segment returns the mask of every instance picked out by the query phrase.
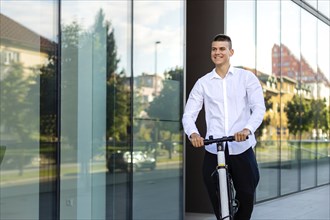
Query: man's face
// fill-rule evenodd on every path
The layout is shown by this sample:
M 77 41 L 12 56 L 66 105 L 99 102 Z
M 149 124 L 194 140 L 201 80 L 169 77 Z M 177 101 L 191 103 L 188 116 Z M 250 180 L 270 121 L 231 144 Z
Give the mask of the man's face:
M 220 65 L 229 64 L 230 58 L 233 54 L 234 53 L 233 49 L 229 49 L 229 43 L 225 41 L 214 41 L 212 42 L 211 51 L 211 59 L 215 65 Z

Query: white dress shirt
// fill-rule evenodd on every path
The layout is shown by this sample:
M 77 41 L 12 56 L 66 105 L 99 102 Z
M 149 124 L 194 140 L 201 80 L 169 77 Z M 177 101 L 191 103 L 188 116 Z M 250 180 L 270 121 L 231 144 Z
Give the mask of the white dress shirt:
M 192 133 L 199 133 L 195 123 L 199 113 L 204 103 L 205 111 L 205 117 L 207 129 L 205 138 L 208 139 L 211 134 L 214 138 L 219 138 L 225 136 L 229 136 L 246 128 L 252 133 L 246 141 L 240 142 L 229 142 L 229 154 L 234 155 L 242 153 L 250 147 L 254 147 L 256 143 L 254 133 L 261 123 L 263 119 L 265 111 L 265 106 L 262 88 L 258 78 L 251 72 L 243 69 L 237 68 L 231 66 L 223 79 L 216 73 L 214 69 L 209 73 L 198 79 L 190 93 L 185 108 L 182 120 L 183 127 L 185 132 L 189 138 Z M 206 150 L 213 154 L 217 153 L 216 144 L 205 146 Z

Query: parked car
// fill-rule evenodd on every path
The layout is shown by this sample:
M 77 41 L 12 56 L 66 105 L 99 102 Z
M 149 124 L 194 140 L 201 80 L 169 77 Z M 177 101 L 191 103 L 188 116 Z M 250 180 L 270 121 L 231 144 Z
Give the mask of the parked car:
M 145 152 L 141 151 L 134 151 L 132 152 L 133 160 L 131 160 L 131 152 L 127 151 L 124 152 L 120 151 L 116 151 L 118 152 L 114 152 L 107 155 L 107 168 L 109 172 L 113 172 L 116 170 L 130 171 L 131 165 L 131 161 L 132 163 L 132 167 L 134 171 L 142 170 L 143 169 L 147 169 L 154 170 L 156 166 L 156 160 L 153 156 L 149 155 Z

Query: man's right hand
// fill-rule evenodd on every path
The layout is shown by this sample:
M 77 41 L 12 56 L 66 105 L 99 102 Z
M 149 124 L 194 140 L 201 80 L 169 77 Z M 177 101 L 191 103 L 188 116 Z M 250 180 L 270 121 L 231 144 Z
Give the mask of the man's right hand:
M 196 147 L 203 147 L 204 145 L 204 138 L 202 137 L 198 134 L 196 133 L 194 133 L 190 135 L 190 140 L 193 146 Z

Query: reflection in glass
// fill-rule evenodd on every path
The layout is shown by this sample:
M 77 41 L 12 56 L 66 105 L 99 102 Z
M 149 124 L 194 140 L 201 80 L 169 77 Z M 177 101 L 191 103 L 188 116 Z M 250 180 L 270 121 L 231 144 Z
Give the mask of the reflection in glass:
M 255 42 L 255 38 L 256 34 L 254 30 L 256 29 L 255 24 L 256 17 L 255 14 L 255 9 L 256 1 L 250 1 L 242 0 L 240 1 L 227 1 L 227 15 L 226 20 L 227 22 L 225 26 L 226 28 L 226 33 L 231 37 L 235 53 L 231 58 L 231 64 L 234 66 L 238 66 L 250 68 L 255 69 L 255 55 L 256 51 Z M 240 24 L 244 23 L 244 25 Z
M 301 117 L 308 113 L 308 106 L 310 106 L 311 114 L 308 116 L 311 121 L 306 120 L 302 120 L 303 125 L 300 126 L 303 128 L 305 123 L 310 125 L 302 131 L 301 142 L 301 156 L 300 160 L 301 166 L 301 189 L 311 188 L 316 185 L 316 152 L 318 136 L 323 134 L 320 130 L 320 122 L 327 118 L 321 119 L 320 116 L 321 104 L 319 95 L 320 95 L 318 87 L 319 82 L 317 75 L 317 34 L 317 21 L 315 17 L 303 10 L 301 12 L 301 21 L 303 25 L 301 27 L 301 45 L 300 82 L 302 92 L 300 94 L 301 103 L 304 104 L 306 101 L 306 108 L 302 110 Z
M 330 134 L 330 126 L 329 128 L 330 120 L 329 112 L 330 106 L 330 89 L 329 85 L 330 75 L 330 66 L 329 62 L 330 58 L 330 27 L 322 22 L 318 21 L 317 26 L 318 27 L 317 34 L 317 62 L 318 70 L 317 68 L 318 80 L 318 100 L 320 108 L 318 112 L 320 120 L 318 120 L 319 124 L 318 123 L 319 132 L 317 132 L 317 172 L 317 185 L 321 185 L 329 182 L 329 178 L 330 168 L 329 164 L 330 146 L 329 142 Z
M 329 25 L 317 20 L 317 18 L 292 1 L 243 1 L 227 1 L 227 32 L 232 38 L 235 51 L 232 61 L 233 65 L 245 67 L 255 72 L 263 87 L 265 102 L 267 110 L 262 124 L 256 133 L 258 144 L 255 149 L 260 168 L 261 178 L 257 191 L 257 201 L 263 200 L 309 188 L 329 182 L 329 162 L 326 158 L 329 153 L 329 53 Z M 324 2 L 316 1 L 306 1 L 319 10 Z M 252 43 L 256 41 L 256 56 L 253 55 Z M 244 48 L 244 53 L 252 52 L 252 56 L 243 55 L 240 48 Z M 235 28 L 244 20 L 245 25 L 240 29 Z M 253 20 L 256 12 L 256 24 Z M 253 37 L 255 32 L 257 38 Z
M 324 0 L 326 1 L 322 0 L 318 0 L 318 11 L 328 18 L 329 20 L 330 18 L 330 1 Z
M 279 184 L 278 186 L 279 171 L 278 167 L 279 163 L 279 155 L 278 153 L 280 145 L 280 135 L 277 128 L 280 127 L 280 113 L 277 109 L 277 103 L 280 103 L 280 91 L 278 85 L 277 77 L 272 70 L 274 65 L 278 65 L 277 59 L 272 59 L 275 52 L 273 48 L 277 45 L 280 45 L 280 1 L 258 1 L 257 4 L 257 57 L 256 68 L 258 71 L 258 77 L 260 80 L 264 90 L 264 95 L 266 107 L 266 113 L 263 122 L 257 131 L 256 136 L 258 140 L 258 144 L 255 149 L 257 160 L 259 163 L 259 171 L 262 177 L 257 190 L 257 200 L 262 200 L 276 197 L 279 193 Z
M 280 66 L 273 71 L 282 79 L 280 86 L 281 96 L 277 108 L 281 115 L 280 122 L 280 133 L 285 132 L 282 128 L 288 130 L 287 135 L 281 137 L 280 162 L 281 160 L 281 195 L 298 191 L 299 159 L 300 140 L 299 139 L 301 133 L 300 120 L 300 101 L 297 92 L 301 90 L 299 82 L 300 72 L 300 10 L 295 3 L 288 1 L 281 1 L 281 44 L 278 52 L 280 55 Z M 297 99 L 293 99 L 293 97 L 297 97 Z
M 183 45 L 183 1 L 177 1 L 165 2 L 137 1 L 134 4 L 134 37 L 133 41 L 134 47 L 134 89 L 133 100 L 134 104 L 133 111 L 133 155 L 137 152 L 142 152 L 155 161 L 157 166 L 153 169 L 134 169 L 133 176 L 133 219 L 178 219 L 182 218 L 182 188 L 180 184 L 182 180 L 182 133 L 180 117 L 182 113 L 183 87 L 183 61 L 182 57 Z M 145 19 L 146 14 L 154 19 Z
M 110 172 L 117 169 L 117 158 L 110 156 L 119 151 L 129 151 L 129 137 L 130 89 L 127 76 L 129 70 L 125 54 L 129 54 L 127 42 L 129 34 L 127 30 L 129 13 L 129 3 L 125 1 L 80 1 L 76 2 L 68 1 L 62 1 L 62 80 L 61 84 L 62 92 L 62 116 L 61 121 L 62 147 L 61 155 L 62 161 L 61 168 L 62 172 L 61 185 L 61 219 L 126 219 L 129 214 L 129 171 L 119 172 Z M 112 164 L 116 164 L 113 169 Z
M 56 211 L 55 203 L 56 199 L 55 195 L 56 151 L 57 140 L 56 123 L 58 115 L 56 107 L 56 54 L 57 44 L 52 39 L 56 37 L 54 23 L 50 22 L 53 18 L 54 5 L 43 2 L 38 3 L 27 12 L 20 9 L 28 7 L 31 2 L 1 1 L 0 22 L 0 131 L 0 202 L 1 206 L 0 219 L 51 219 Z M 39 12 L 41 8 L 49 15 L 45 20 Z M 46 25 L 37 26 L 40 22 Z

